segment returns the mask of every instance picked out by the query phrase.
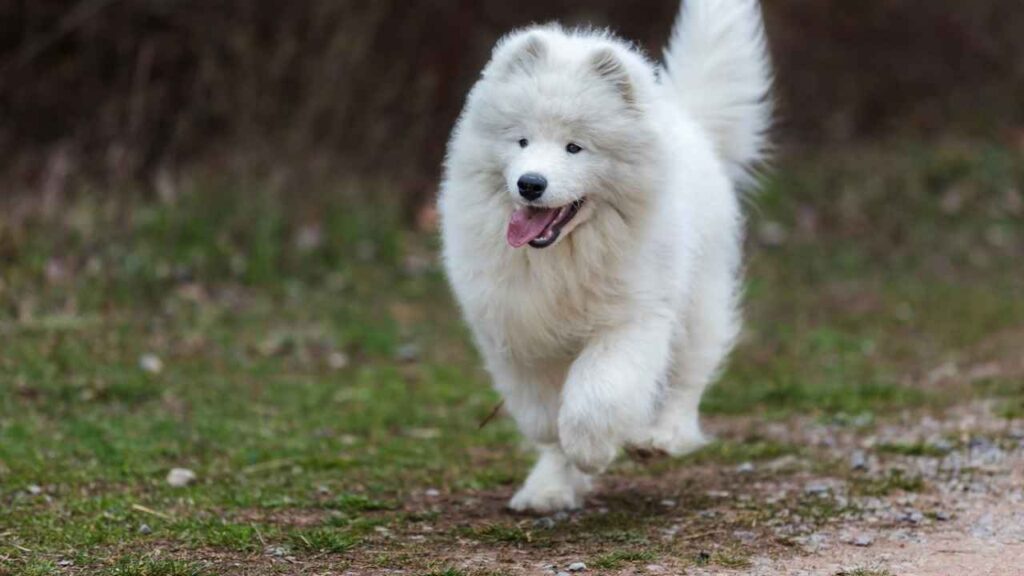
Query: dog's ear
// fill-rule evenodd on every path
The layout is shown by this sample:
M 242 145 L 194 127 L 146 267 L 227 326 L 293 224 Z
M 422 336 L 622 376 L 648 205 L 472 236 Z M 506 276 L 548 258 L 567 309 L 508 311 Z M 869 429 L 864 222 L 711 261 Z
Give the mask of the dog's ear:
M 529 73 L 548 57 L 548 46 L 543 37 L 538 32 L 529 32 L 524 35 L 510 38 L 500 44 L 496 49 L 492 59 L 492 73 L 500 77 L 507 77 L 520 72 Z
M 603 48 L 596 51 L 590 58 L 591 69 L 600 77 L 613 85 L 630 108 L 636 107 L 637 103 L 636 90 L 628 70 L 622 61 L 611 48 Z

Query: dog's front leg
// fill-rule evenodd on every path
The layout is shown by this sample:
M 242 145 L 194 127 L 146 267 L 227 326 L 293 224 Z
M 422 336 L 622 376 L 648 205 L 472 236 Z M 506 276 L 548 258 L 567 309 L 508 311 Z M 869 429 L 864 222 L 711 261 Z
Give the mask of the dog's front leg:
M 558 420 L 559 441 L 567 457 L 585 473 L 602 472 L 614 459 L 624 443 L 636 441 L 648 429 L 653 418 L 659 382 L 663 379 L 668 365 L 672 325 L 670 319 L 654 316 L 635 320 L 626 325 L 599 333 L 585 348 L 570 369 L 564 389 Z

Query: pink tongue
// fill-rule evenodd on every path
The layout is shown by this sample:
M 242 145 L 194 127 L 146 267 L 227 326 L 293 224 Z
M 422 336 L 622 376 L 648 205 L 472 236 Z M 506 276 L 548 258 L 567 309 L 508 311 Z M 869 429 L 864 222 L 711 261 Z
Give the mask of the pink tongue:
M 519 248 L 531 242 L 541 236 L 544 232 L 554 221 L 558 213 L 558 209 L 541 209 L 529 207 L 525 207 L 516 210 L 512 215 L 509 223 L 507 237 L 508 243 L 515 248 Z

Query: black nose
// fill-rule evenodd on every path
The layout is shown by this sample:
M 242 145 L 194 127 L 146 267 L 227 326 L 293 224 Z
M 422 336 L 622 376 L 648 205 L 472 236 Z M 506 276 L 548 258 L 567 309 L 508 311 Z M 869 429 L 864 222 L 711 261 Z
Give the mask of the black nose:
M 546 189 L 548 184 L 546 179 L 541 175 L 533 173 L 529 173 L 522 176 L 518 181 L 519 194 L 528 201 L 534 201 L 541 197 Z

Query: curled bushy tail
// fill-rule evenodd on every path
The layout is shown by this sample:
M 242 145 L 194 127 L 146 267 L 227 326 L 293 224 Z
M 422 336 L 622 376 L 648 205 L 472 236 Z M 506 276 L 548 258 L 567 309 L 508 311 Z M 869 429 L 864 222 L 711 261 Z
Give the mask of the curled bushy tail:
M 763 157 L 767 144 L 767 134 L 771 124 L 772 104 L 769 96 L 771 85 L 771 66 L 766 44 L 762 15 L 758 0 L 685 0 L 665 55 L 667 84 L 676 92 L 681 104 L 711 136 L 731 175 L 737 182 L 748 183 L 752 169 Z

